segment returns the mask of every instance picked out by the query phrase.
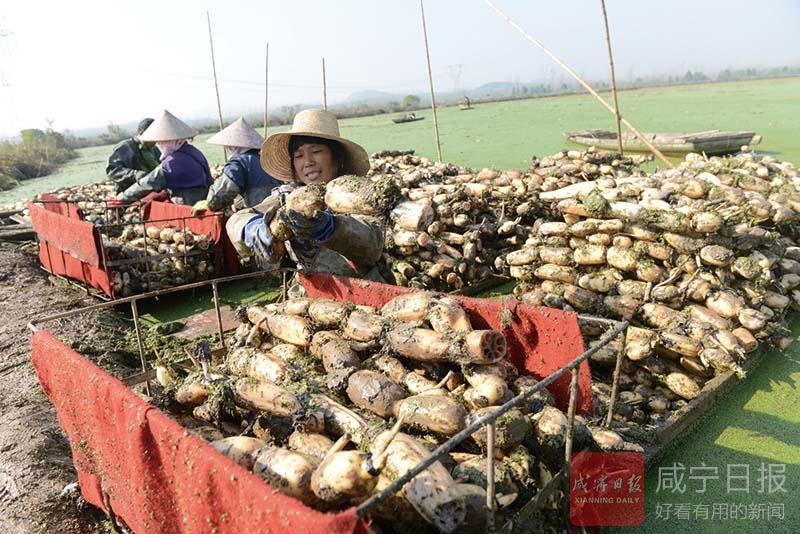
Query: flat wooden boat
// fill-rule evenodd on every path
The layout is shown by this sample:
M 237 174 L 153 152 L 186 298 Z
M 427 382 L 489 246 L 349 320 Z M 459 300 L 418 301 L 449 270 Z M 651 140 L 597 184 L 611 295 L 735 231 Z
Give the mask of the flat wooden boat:
M 664 154 L 675 155 L 684 155 L 691 152 L 715 155 L 737 152 L 743 145 L 754 145 L 760 143 L 762 137 L 754 132 L 743 131 L 739 132 L 712 130 L 703 132 L 679 134 L 665 133 L 648 133 L 644 134 L 650 142 Z M 596 129 L 582 131 L 568 132 L 564 134 L 570 142 L 585 146 L 594 146 L 600 149 L 617 151 L 616 132 Z M 648 147 L 632 133 L 625 131 L 622 135 L 623 150 L 627 152 L 649 152 Z
M 397 124 L 422 120 L 426 117 L 412 117 L 414 118 L 406 117 L 402 117 L 398 118 L 393 118 L 392 121 Z

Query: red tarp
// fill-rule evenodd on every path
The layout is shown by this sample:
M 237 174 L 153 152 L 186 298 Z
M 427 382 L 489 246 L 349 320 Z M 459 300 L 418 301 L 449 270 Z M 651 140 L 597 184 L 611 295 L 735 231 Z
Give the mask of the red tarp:
M 42 207 L 29 201 L 28 205 L 32 225 L 37 234 L 39 247 L 39 258 L 43 267 L 51 273 L 82 281 L 92 287 L 99 289 L 112 297 L 112 279 L 104 268 L 100 251 L 100 237 L 93 224 L 81 220 L 77 209 L 69 203 L 46 203 Z
M 497 300 L 479 299 L 457 296 L 458 300 L 468 313 L 473 326 L 478 329 L 493 329 L 503 332 L 507 340 L 509 357 L 519 370 L 524 370 L 535 377 L 543 378 L 564 366 L 585 351 L 576 313 L 542 307 L 535 307 L 524 305 L 513 299 Z M 356 304 L 380 307 L 397 295 L 413 291 L 409 288 L 389 285 L 358 279 L 319 274 L 312 274 L 300 277 L 308 298 L 325 297 L 352 302 Z M 584 362 L 580 364 L 578 381 L 579 393 L 577 408 L 580 413 L 590 415 L 593 411 L 590 373 L 588 363 Z M 567 411 L 571 375 L 567 373 L 548 387 L 555 397 L 558 405 L 562 410 Z
M 43 194 L 41 197 L 42 204 L 45 209 L 74 219 L 83 220 L 83 216 L 82 212 L 75 203 L 62 200 L 55 196 L 50 194 Z
M 356 518 L 354 507 L 334 515 L 318 512 L 289 497 L 279 493 L 253 474 L 219 453 L 132 392 L 121 383 L 64 344 L 47 331 L 38 331 L 33 338 L 32 360 L 43 389 L 56 409 L 60 424 L 69 439 L 82 493 L 88 502 L 106 510 L 101 493 L 109 494 L 112 509 L 133 531 L 143 533 L 210 532 L 239 534 L 253 532 L 298 534 L 305 533 L 366 533 L 366 525 Z
M 84 262 L 64 252 L 57 247 L 40 240 L 39 245 L 39 258 L 42 265 L 48 272 L 77 280 L 102 291 L 112 297 L 112 279 L 102 267 L 97 267 Z
M 37 235 L 40 242 L 45 241 L 77 259 L 93 266 L 101 266 L 101 257 L 99 251 L 99 234 L 91 223 L 67 216 L 59 211 L 44 208 L 30 201 L 28 205 L 32 226 Z M 53 208 L 60 206 L 59 204 L 44 204 Z

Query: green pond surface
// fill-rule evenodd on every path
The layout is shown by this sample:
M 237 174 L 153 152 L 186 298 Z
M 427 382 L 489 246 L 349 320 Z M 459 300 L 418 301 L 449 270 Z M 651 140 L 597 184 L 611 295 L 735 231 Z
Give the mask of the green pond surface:
M 635 532 L 658 533 L 800 533 L 800 344 L 796 342 L 783 353 L 771 350 L 763 360 L 732 393 L 716 404 L 680 442 L 650 470 L 645 479 L 645 523 L 638 527 L 621 527 L 604 531 L 618 533 Z M 800 321 L 796 320 L 791 325 L 796 340 L 800 332 Z
M 752 130 L 762 135 L 763 140 L 757 149 L 781 159 L 800 164 L 800 83 L 800 77 L 632 90 L 619 92 L 621 113 L 642 132 L 686 132 L 712 130 Z M 454 106 L 437 109 L 443 160 L 472 167 L 527 168 L 532 155 L 545 156 L 568 147 L 562 132 L 593 128 L 614 129 L 613 117 L 590 96 L 583 94 L 482 104 L 477 104 L 473 110 L 463 111 Z M 417 113 L 426 120 L 396 125 L 390 120 L 398 114 L 387 114 L 339 121 L 342 135 L 362 144 L 369 153 L 387 149 L 413 149 L 419 154 L 432 158 L 436 156 L 432 114 L 424 110 Z M 24 182 L 22 186 L 0 193 L 0 204 L 21 200 L 60 187 L 102 180 L 111 146 L 80 149 L 80 156 L 52 175 Z M 210 134 L 196 137 L 195 143 L 213 163 L 223 162 L 222 148 L 204 143 Z M 275 132 L 287 130 L 286 126 L 269 130 Z

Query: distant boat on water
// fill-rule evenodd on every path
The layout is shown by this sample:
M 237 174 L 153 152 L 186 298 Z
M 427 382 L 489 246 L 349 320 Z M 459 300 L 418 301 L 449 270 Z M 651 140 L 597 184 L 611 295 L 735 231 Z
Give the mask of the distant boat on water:
M 762 137 L 754 132 L 743 131 L 739 132 L 712 130 L 703 132 L 679 134 L 673 133 L 645 133 L 646 138 L 662 153 L 670 155 L 683 155 L 691 152 L 715 155 L 737 152 L 743 145 L 754 145 L 761 142 Z M 604 130 L 592 129 L 582 131 L 568 132 L 564 134 L 570 142 L 585 146 L 594 146 L 600 149 L 616 151 L 618 147 L 615 132 Z M 627 152 L 649 152 L 649 148 L 631 132 L 623 132 L 622 137 L 623 150 Z
M 426 117 L 421 117 L 411 116 L 413 117 L 406 116 L 405 116 L 397 118 L 393 118 L 392 121 L 397 124 L 422 120 Z

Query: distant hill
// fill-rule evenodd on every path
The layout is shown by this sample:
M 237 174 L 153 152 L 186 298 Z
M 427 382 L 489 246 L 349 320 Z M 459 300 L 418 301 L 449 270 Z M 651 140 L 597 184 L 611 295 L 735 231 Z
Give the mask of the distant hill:
M 512 82 L 498 81 L 486 83 L 474 88 L 468 88 L 461 91 L 436 91 L 437 101 L 444 103 L 452 103 L 462 99 L 465 95 L 471 98 L 503 98 L 552 92 L 557 88 L 561 88 L 561 83 L 554 80 L 542 79 L 516 83 Z M 350 94 L 344 101 L 339 103 L 334 107 L 346 107 L 360 104 L 373 105 L 381 105 L 393 102 L 401 102 L 406 94 L 402 94 L 373 90 L 367 90 Z M 422 105 L 428 105 L 430 98 L 427 92 L 413 93 L 420 98 Z M 567 87 L 572 87 L 575 83 L 567 83 Z
M 350 106 L 360 104 L 384 104 L 392 102 L 401 102 L 405 95 L 401 95 L 377 90 L 367 90 L 354 93 L 350 95 L 343 101 L 336 106 Z

